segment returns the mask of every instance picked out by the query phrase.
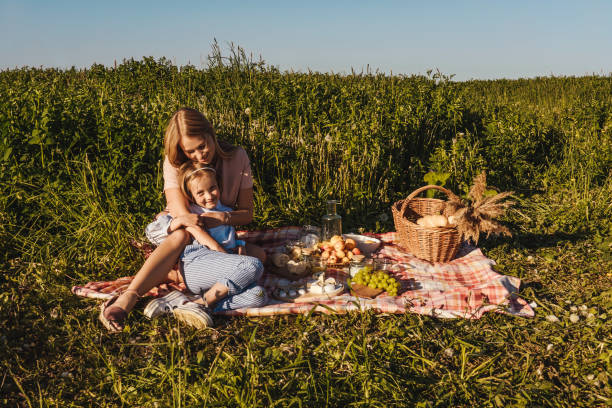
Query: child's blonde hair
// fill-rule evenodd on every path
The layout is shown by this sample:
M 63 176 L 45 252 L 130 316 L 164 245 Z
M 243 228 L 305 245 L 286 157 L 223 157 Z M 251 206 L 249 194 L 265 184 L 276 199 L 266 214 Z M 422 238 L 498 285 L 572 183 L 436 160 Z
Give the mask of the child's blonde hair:
M 187 197 L 190 202 L 195 203 L 195 200 L 189 188 L 189 183 L 194 180 L 204 177 L 210 177 L 214 179 L 221 191 L 221 187 L 218 182 L 216 172 L 214 168 L 206 165 L 197 165 L 190 161 L 188 161 L 179 168 L 179 172 L 180 188 L 183 194 Z
M 232 155 L 235 147 L 227 143 L 220 144 L 212 125 L 204 115 L 195 109 L 189 108 L 180 108 L 172 117 L 167 125 L 164 140 L 164 149 L 165 155 L 174 167 L 179 167 L 189 160 L 179 145 L 180 139 L 182 135 L 189 137 L 199 137 L 204 138 L 209 135 L 212 139 L 215 147 L 215 154 L 224 159 L 229 159 Z

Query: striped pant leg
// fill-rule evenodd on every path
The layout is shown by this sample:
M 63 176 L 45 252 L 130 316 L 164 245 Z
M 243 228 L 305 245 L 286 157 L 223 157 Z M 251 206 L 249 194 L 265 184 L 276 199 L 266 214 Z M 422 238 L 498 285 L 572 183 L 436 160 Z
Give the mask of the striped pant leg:
M 205 247 L 201 247 L 194 251 L 190 251 L 182 258 L 182 266 L 186 286 L 192 292 L 198 294 L 202 294 L 216 283 L 220 283 L 228 288 L 228 297 L 243 292 L 260 278 L 263 273 L 263 265 L 259 259 L 248 256 L 223 253 L 211 250 Z
M 247 289 L 242 292 L 225 298 L 218 302 L 213 311 L 214 313 L 230 310 L 259 307 L 265 306 L 268 302 L 268 296 L 266 291 L 262 286 L 252 283 Z

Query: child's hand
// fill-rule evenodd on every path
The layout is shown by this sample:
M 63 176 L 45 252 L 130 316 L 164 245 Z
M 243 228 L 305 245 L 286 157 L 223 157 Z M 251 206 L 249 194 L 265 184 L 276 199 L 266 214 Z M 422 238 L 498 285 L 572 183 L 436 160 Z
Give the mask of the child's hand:
M 241 246 L 243 245 L 237 247 L 237 254 L 242 255 L 246 255 L 246 250 L 245 246 Z
M 211 244 L 213 245 L 209 246 L 209 249 L 224 253 L 227 253 L 225 249 L 219 244 L 215 242 L 215 244 Z

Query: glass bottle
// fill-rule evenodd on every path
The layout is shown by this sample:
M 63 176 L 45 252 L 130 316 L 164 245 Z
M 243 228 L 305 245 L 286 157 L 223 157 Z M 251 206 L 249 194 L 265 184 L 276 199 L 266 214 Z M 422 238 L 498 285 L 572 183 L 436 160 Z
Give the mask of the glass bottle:
M 321 228 L 315 226 L 309 225 L 305 225 L 302 230 L 302 234 L 300 239 L 306 248 L 315 248 L 318 243 L 320 242 L 321 238 Z
M 336 207 L 339 201 L 333 200 L 327 200 L 327 213 L 322 218 L 322 240 L 329 240 L 332 236 L 337 235 L 342 235 L 342 217 L 337 214 Z

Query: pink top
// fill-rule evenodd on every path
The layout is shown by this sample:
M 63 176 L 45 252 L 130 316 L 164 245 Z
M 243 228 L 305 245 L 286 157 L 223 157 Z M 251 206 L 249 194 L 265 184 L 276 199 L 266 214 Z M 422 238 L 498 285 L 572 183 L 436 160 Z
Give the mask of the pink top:
M 240 190 L 252 188 L 253 184 L 250 162 L 245 150 L 241 147 L 237 147 L 234 151 L 232 157 L 226 160 L 218 159 L 215 167 L 218 177 L 221 175 L 222 181 L 221 203 L 229 207 L 235 208 Z M 180 188 L 178 173 L 178 169 L 172 165 L 166 156 L 163 166 L 164 190 L 176 188 Z

